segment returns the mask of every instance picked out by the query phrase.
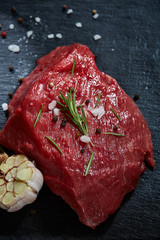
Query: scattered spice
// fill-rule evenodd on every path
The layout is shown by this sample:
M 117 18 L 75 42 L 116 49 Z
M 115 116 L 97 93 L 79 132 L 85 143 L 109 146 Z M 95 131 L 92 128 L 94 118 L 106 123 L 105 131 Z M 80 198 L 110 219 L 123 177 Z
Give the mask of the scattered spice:
M 92 152 L 91 156 L 89 161 L 85 172 L 85 176 L 87 176 L 88 173 L 92 162 L 94 156 L 94 152 Z
M 96 108 L 100 100 L 101 94 L 99 94 L 97 101 L 94 107 L 95 108 Z
M 133 98 L 134 101 L 137 101 L 138 100 L 140 96 L 137 94 L 135 94 L 135 96 Z
M 61 127 L 65 127 L 66 124 L 67 123 L 62 121 L 61 123 Z
M 57 33 L 56 36 L 56 38 L 61 39 L 63 38 L 61 37 L 63 37 L 61 33 Z
M 84 102 L 87 104 L 91 103 L 90 102 L 90 100 L 88 99 Z
M 9 66 L 9 71 L 12 72 L 14 71 L 14 69 L 12 65 Z
M 20 51 L 20 47 L 19 46 L 15 44 L 12 44 L 8 46 L 8 50 L 12 51 L 10 52 L 18 53 Z
M 97 13 L 97 10 L 95 9 L 93 9 L 92 12 L 93 15 Z
M 79 22 L 75 23 L 75 24 L 77 28 L 81 28 L 82 27 L 82 23 L 80 22 Z
M 16 11 L 16 7 L 14 5 L 11 9 L 11 10 L 14 14 Z
M 36 119 L 36 120 L 33 127 L 35 128 L 36 125 L 41 115 L 43 107 L 43 104 L 41 104 L 41 107 Z
M 119 120 L 121 121 L 121 119 L 118 115 L 113 109 L 114 108 L 110 108 L 110 109 Z
M 102 39 L 101 38 L 101 35 L 97 34 L 96 33 L 93 37 L 95 41 L 98 40 Z
M 62 122 L 66 123 L 68 121 L 66 120 L 68 119 L 64 118 L 63 117 Z
M 51 33 L 47 35 L 48 39 L 53 39 L 54 38 L 54 34 Z
M 18 78 L 18 82 L 21 84 L 23 82 L 23 78 Z
M 12 92 L 8 92 L 8 95 L 11 99 L 13 95 Z
M 22 23 L 23 21 L 23 20 L 20 16 L 18 19 L 18 23 Z
M 121 136 L 124 137 L 125 135 L 111 132 L 106 132 L 103 134 L 113 135 L 117 136 Z
M 2 27 L 2 26 L 0 23 L 0 31 Z
M 68 16 L 69 15 L 73 13 L 73 9 L 68 9 L 67 12 Z
M 85 151 L 85 149 L 83 147 L 81 150 L 81 153 L 84 153 Z
M 4 38 L 6 38 L 6 34 L 7 36 L 6 31 L 2 31 L 1 33 L 1 37 Z
M 71 77 L 73 77 L 75 67 L 76 59 L 74 59 L 72 68 L 71 73 Z
M 37 22 L 38 24 L 41 20 L 40 17 L 35 17 L 36 24 Z
M 45 136 L 50 142 L 54 144 L 61 154 L 63 155 L 63 153 L 56 143 L 49 137 L 47 136 Z
M 2 105 L 3 111 L 7 111 L 8 109 L 8 104 L 7 103 L 3 103 Z
M 54 85 L 52 81 L 50 84 L 49 82 L 49 86 L 51 89 Z
M 66 11 L 67 9 L 67 5 L 63 5 L 62 8 L 63 11 Z
M 97 19 L 99 16 L 99 14 L 97 13 L 93 15 L 93 19 Z
M 120 126 L 116 125 L 115 124 L 114 129 L 118 129 L 119 127 Z
M 10 30 L 13 30 L 14 28 L 14 24 L 10 24 L 9 27 Z
M 96 133 L 100 134 L 101 132 L 100 128 L 97 128 L 96 131 Z
M 53 117 L 53 121 L 55 122 L 58 121 L 58 117 Z

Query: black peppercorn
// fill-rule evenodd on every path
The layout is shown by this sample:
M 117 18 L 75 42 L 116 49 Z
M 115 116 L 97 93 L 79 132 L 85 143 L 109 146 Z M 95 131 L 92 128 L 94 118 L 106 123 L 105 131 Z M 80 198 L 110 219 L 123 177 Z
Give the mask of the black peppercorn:
M 96 131 L 96 133 L 101 133 L 101 132 L 100 128 L 97 128 Z
M 58 119 L 57 117 L 53 117 L 53 121 L 55 122 L 59 120 Z
M 91 103 L 90 102 L 90 100 L 88 99 L 84 102 L 87 104 Z
M 63 117 L 62 122 L 66 123 L 68 121 L 66 120 L 68 119 L 64 118 Z
M 137 101 L 138 100 L 140 96 L 137 94 L 135 94 L 135 96 L 133 98 L 134 101 Z
M 8 95 L 11 99 L 12 97 L 12 92 L 8 92 Z
M 12 72 L 13 72 L 14 69 L 12 65 L 10 66 L 9 67 L 9 71 Z
M 61 126 L 61 127 L 65 127 L 66 123 L 62 121 Z
M 13 13 L 16 12 L 16 7 L 13 6 L 11 9 L 11 10 Z
M 118 125 L 115 125 L 114 128 L 117 129 L 119 128 Z
M 63 5 L 62 8 L 63 12 L 64 11 L 67 9 L 67 5 Z
M 83 147 L 81 150 L 81 153 L 84 153 L 85 151 L 85 149 Z
M 19 78 L 18 80 L 20 84 L 23 82 L 23 78 Z

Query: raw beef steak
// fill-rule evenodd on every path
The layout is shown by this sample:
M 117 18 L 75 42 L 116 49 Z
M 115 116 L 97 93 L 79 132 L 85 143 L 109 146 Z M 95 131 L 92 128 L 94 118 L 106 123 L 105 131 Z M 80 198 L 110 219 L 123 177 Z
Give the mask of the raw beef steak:
M 137 107 L 129 96 L 121 89 L 116 80 L 97 69 L 92 52 L 86 46 L 78 44 L 73 45 L 59 47 L 47 55 L 38 60 L 38 65 L 30 75 L 26 77 L 14 96 L 9 105 L 9 118 L 6 124 L 0 133 L 0 144 L 19 153 L 24 154 L 36 161 L 39 168 L 42 172 L 46 183 L 55 194 L 59 195 L 75 210 L 79 217 L 80 221 L 89 227 L 94 228 L 103 221 L 119 207 L 126 193 L 131 191 L 136 187 L 139 177 L 145 170 L 144 158 L 154 168 L 153 151 L 151 133 L 145 120 Z M 59 98 L 60 90 L 66 98 L 71 88 L 75 95 L 75 100 L 76 106 L 82 105 L 88 124 L 88 136 L 84 136 L 78 128 L 65 113 L 65 111 L 58 110 L 61 106 L 54 101 L 61 101 L 65 106 L 65 103 Z M 93 158 L 87 173 L 86 172 L 91 155 Z M 46 136 L 53 140 L 58 145 L 59 149 L 49 140 Z M 41 108 L 42 112 L 35 126 L 34 125 Z M 80 115 L 82 116 L 80 108 L 77 108 Z M 84 142 L 90 138 L 91 142 L 88 143 Z M 112 134 L 121 134 L 122 136 Z M 54 117 L 57 115 L 58 120 Z

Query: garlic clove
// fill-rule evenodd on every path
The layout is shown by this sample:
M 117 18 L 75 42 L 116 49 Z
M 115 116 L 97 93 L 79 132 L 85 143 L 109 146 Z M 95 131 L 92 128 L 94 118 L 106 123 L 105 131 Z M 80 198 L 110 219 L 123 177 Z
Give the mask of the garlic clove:
M 6 160 L 6 163 L 8 166 L 10 170 L 15 164 L 15 157 L 12 156 L 10 157 Z
M 33 171 L 32 177 L 31 178 L 28 182 L 28 185 L 38 193 L 41 188 L 42 188 L 43 182 L 43 176 L 41 172 L 31 163 Z M 35 180 L 36 178 L 36 182 Z
M 7 185 L 7 191 L 13 192 L 14 184 L 13 182 L 8 182 Z
M 0 165 L 0 169 L 3 173 L 7 173 L 9 169 L 9 166 L 5 163 L 4 163 Z
M 16 179 L 18 179 L 18 180 L 27 182 L 32 176 L 33 172 L 33 169 L 30 167 L 26 168 L 24 168 L 18 171 L 17 174 Z
M 3 185 L 1 186 L 0 187 L 0 198 L 3 197 L 6 192 L 6 187 L 7 186 Z
M 17 166 L 24 162 L 25 161 L 27 161 L 28 160 L 26 156 L 24 155 L 16 155 L 15 158 L 15 166 Z
M 3 179 L 0 179 L 0 185 L 3 185 L 5 182 Z
M 27 160 L 23 162 L 17 167 L 17 169 L 18 171 L 22 169 L 24 169 L 29 165 L 29 161 Z
M 2 204 L 6 205 L 11 204 L 14 199 L 14 196 L 12 192 L 7 192 L 4 196 L 2 202 Z
M 22 194 L 26 191 L 27 187 L 27 184 L 23 182 L 19 182 L 17 181 L 15 182 L 14 183 L 14 191 L 16 195 L 18 195 Z

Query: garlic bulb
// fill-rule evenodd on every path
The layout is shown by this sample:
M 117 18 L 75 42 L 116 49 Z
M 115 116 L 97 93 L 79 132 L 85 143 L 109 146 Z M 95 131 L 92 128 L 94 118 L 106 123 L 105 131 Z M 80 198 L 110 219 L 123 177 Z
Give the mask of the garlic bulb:
M 35 166 L 25 155 L 14 155 L 10 157 L 9 158 L 7 154 L 1 154 L 0 157 L 0 207 L 7 210 L 8 212 L 12 212 L 16 211 L 20 209 L 24 206 L 33 202 L 37 197 L 38 193 L 40 190 L 43 184 L 43 177 L 41 173 Z

